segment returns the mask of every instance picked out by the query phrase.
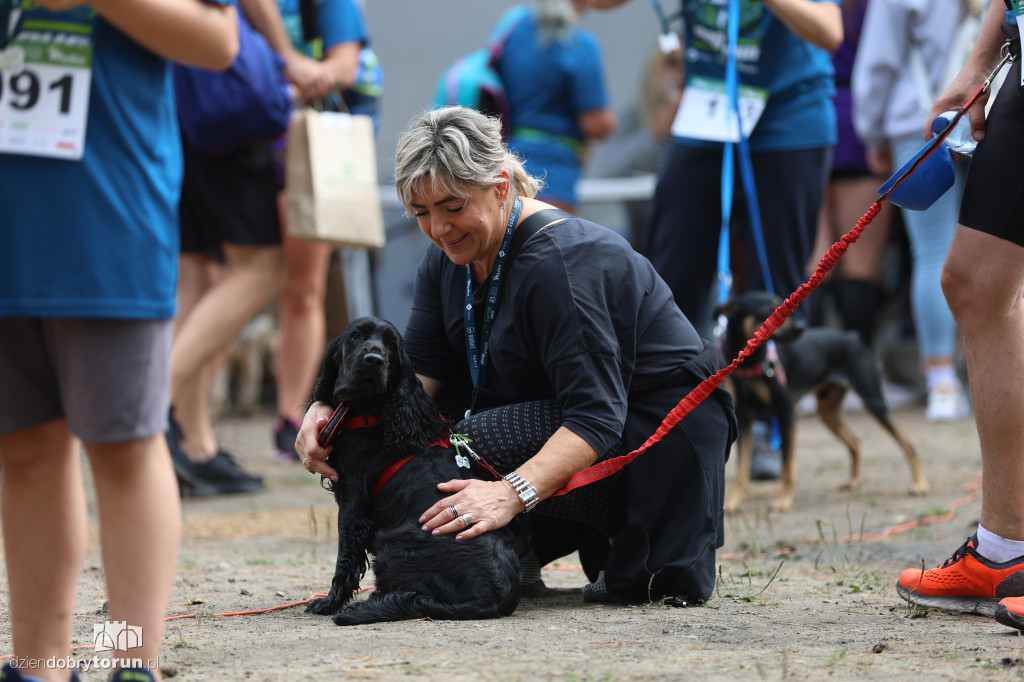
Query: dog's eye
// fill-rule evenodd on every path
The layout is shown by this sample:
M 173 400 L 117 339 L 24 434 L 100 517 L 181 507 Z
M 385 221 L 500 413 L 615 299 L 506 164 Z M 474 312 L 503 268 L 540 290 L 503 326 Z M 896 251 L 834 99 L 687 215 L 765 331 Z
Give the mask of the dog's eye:
M 352 340 L 356 340 L 357 341 L 362 339 L 362 334 L 357 330 L 353 330 L 350 335 L 350 339 Z

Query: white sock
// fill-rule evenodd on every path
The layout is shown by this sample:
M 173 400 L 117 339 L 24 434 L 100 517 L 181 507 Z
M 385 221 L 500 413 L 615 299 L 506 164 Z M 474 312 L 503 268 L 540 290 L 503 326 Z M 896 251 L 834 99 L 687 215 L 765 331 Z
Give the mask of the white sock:
M 958 382 L 955 371 L 954 365 L 952 363 L 941 365 L 928 365 L 925 371 L 926 376 L 927 390 L 932 391 L 938 386 L 948 386 L 953 387 L 957 386 Z
M 990 561 L 997 563 L 1003 563 L 1024 556 L 1024 541 L 1011 540 L 1003 538 L 992 533 L 979 524 L 976 536 L 978 541 L 976 551 Z

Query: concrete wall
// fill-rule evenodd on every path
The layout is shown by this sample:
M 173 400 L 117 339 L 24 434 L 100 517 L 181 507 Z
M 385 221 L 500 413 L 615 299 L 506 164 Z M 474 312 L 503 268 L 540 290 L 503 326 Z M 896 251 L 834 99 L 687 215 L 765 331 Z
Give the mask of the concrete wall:
M 489 32 L 504 10 L 513 3 L 490 0 L 366 0 L 365 10 L 373 36 L 372 45 L 382 61 L 385 74 L 385 90 L 382 121 L 378 147 L 379 168 L 382 182 L 391 183 L 394 152 L 398 134 L 411 118 L 430 105 L 436 83 L 443 70 L 455 59 L 483 45 Z M 608 11 L 589 10 L 583 17 L 580 25 L 595 33 L 601 41 L 605 56 L 608 85 L 614 108 L 618 111 L 635 98 L 640 86 L 640 75 L 660 28 L 649 0 L 633 0 L 622 7 Z M 675 11 L 675 0 L 664 0 L 666 11 Z

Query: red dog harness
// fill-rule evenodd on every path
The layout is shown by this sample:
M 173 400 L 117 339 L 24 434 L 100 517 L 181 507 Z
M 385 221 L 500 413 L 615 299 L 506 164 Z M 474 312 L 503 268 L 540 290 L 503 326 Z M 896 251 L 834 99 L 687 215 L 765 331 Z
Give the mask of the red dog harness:
M 384 423 L 384 417 L 375 415 L 366 415 L 346 416 L 351 406 L 341 403 L 335 410 L 328 422 L 323 426 L 318 434 L 318 441 L 322 447 L 331 441 L 337 432 L 365 428 Z M 414 453 L 393 463 L 386 468 L 376 482 L 372 491 L 372 497 L 375 499 L 383 488 L 398 471 L 404 465 L 418 453 Z M 428 447 L 441 447 L 446 449 L 450 447 L 449 433 L 445 432 L 442 436 L 428 445 Z

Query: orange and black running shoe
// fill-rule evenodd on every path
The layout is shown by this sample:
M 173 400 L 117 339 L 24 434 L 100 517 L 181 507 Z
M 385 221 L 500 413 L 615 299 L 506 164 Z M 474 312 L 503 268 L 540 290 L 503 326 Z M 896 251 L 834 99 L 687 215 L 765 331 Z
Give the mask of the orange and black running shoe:
M 1008 597 L 1000 601 L 997 606 L 995 612 L 995 619 L 1002 624 L 1024 631 L 1024 597 Z
M 992 616 L 1001 600 L 1007 597 L 1024 597 L 1024 556 L 1002 563 L 991 562 L 976 552 L 977 539 L 972 535 L 957 551 L 938 568 L 925 570 L 909 569 L 903 572 L 897 582 L 897 593 L 904 599 L 918 605 L 959 612 Z

